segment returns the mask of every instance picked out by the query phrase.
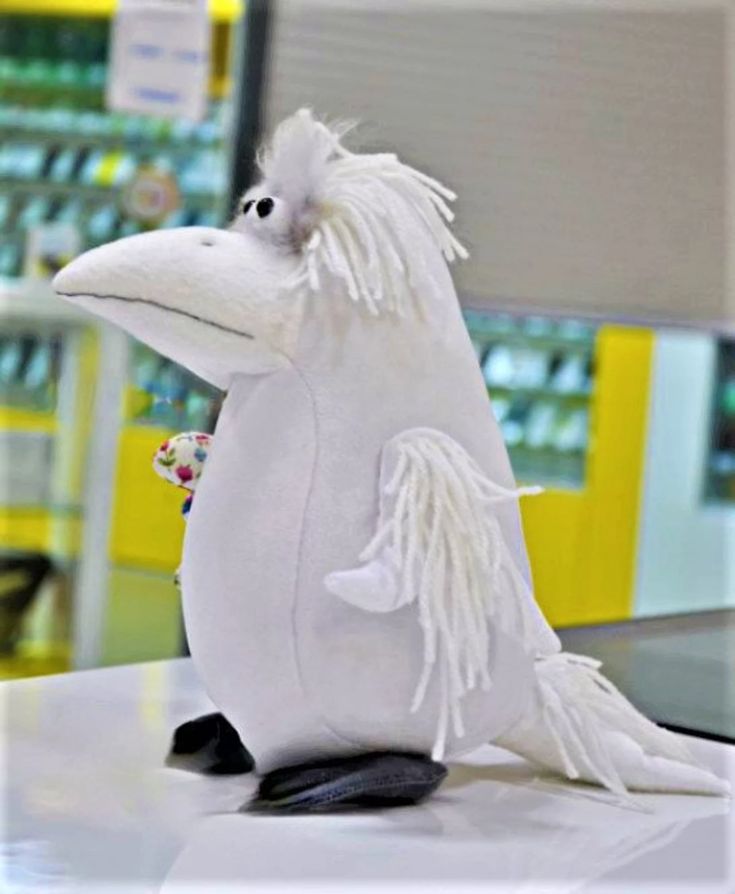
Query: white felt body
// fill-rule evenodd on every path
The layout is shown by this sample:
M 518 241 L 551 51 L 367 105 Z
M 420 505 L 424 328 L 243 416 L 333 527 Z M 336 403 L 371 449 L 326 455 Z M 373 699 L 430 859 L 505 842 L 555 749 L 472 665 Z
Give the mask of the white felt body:
M 560 645 L 533 598 L 511 471 L 445 261 L 465 253 L 446 227 L 450 192 L 389 154 L 358 156 L 339 146 L 339 137 L 303 109 L 280 126 L 263 161 L 264 181 L 253 188 L 229 232 L 197 227 L 134 236 L 86 253 L 56 276 L 58 294 L 115 323 L 228 392 L 189 519 L 181 573 L 186 626 L 192 655 L 212 699 L 237 729 L 262 771 L 315 758 L 381 749 L 411 750 L 450 759 L 494 739 L 548 768 L 605 785 L 620 795 L 630 786 L 724 794 L 726 786 L 695 766 L 681 743 L 643 718 L 585 657 L 559 655 Z M 386 599 L 376 592 L 375 581 L 387 583 Z
M 367 319 L 363 311 L 343 300 L 319 296 L 305 319 L 297 358 L 291 368 L 261 378 L 239 377 L 229 391 L 187 528 L 182 574 L 185 617 L 191 653 L 213 700 L 236 727 L 262 770 L 319 755 L 389 748 L 430 752 L 436 729 L 437 694 L 434 680 L 418 713 L 410 714 L 411 699 L 421 672 L 423 642 L 415 605 L 388 614 L 370 613 L 345 603 L 325 588 L 323 579 L 332 571 L 354 566 L 376 523 L 381 452 L 386 442 L 406 427 L 431 426 L 449 434 L 467 449 L 490 479 L 510 487 L 514 477 L 457 304 L 447 300 L 443 327 L 393 319 Z M 533 681 L 533 663 L 518 644 L 493 629 L 492 690 L 472 692 L 463 702 L 466 735 L 448 740 L 449 757 L 495 738 L 513 723 L 523 709 Z M 498 506 L 503 532 L 524 575 L 529 570 L 516 506 Z M 444 277 L 447 292 L 453 289 L 444 263 L 436 263 L 436 275 Z M 537 609 L 539 628 L 549 630 Z

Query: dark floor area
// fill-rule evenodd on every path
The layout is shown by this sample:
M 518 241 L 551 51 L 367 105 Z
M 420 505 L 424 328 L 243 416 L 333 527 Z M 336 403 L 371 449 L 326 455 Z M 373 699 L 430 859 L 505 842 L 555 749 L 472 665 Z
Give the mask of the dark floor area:
M 735 609 L 639 620 L 595 627 L 571 628 L 558 631 L 565 650 L 590 655 L 603 661 L 604 673 L 647 715 L 664 725 L 735 742 Z

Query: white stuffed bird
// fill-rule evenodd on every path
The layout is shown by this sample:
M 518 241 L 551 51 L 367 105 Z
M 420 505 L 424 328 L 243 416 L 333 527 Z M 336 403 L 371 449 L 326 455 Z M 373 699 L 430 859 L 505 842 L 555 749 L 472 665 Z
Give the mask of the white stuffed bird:
M 53 284 L 60 295 L 116 324 L 227 393 L 187 527 L 182 568 L 182 595 L 190 650 L 209 694 L 222 713 L 180 728 L 173 751 L 195 752 L 200 765 L 223 773 L 249 768 L 238 734 L 248 744 L 263 778 L 255 805 L 271 809 L 324 809 L 338 803 L 391 805 L 416 801 L 433 791 L 445 775 L 444 762 L 492 740 L 568 777 L 596 782 L 620 794 L 631 788 L 724 794 L 727 785 L 693 761 L 681 739 L 647 721 L 601 676 L 591 660 L 564 654 L 534 599 L 516 501 L 527 491 L 517 490 L 446 263 L 466 254 L 449 230 L 451 192 L 390 154 L 353 154 L 343 147 L 341 129 L 326 127 L 304 109 L 281 124 L 261 159 L 262 181 L 246 193 L 230 229 L 188 228 L 134 236 L 86 253 L 62 271 Z

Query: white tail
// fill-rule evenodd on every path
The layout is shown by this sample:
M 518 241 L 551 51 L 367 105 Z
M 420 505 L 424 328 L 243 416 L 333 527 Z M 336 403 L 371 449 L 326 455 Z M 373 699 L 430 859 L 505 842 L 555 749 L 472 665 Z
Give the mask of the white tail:
M 628 790 L 669 791 L 722 795 L 729 794 L 729 784 L 696 764 L 683 739 L 649 721 L 598 670 L 601 663 L 585 656 L 561 653 L 537 659 L 537 687 L 532 701 L 518 722 L 495 743 L 538 764 L 568 777 L 600 784 L 617 794 L 624 795 Z
M 558 650 L 558 640 L 541 615 L 530 588 L 505 541 L 494 507 L 501 503 L 515 502 L 521 495 L 538 492 L 538 488 L 506 489 L 490 481 L 462 446 L 440 431 L 424 428 L 405 431 L 385 445 L 382 458 L 380 512 L 376 534 L 359 557 L 364 564 L 357 569 L 329 574 L 326 587 L 347 601 L 369 611 L 391 611 L 415 602 L 424 636 L 424 665 L 410 710 L 417 711 L 423 703 L 430 679 L 436 673 L 441 696 L 433 758 L 443 757 L 450 722 L 457 738 L 464 735 L 460 700 L 474 688 L 490 689 L 489 627 L 494 624 L 520 641 L 532 656 Z

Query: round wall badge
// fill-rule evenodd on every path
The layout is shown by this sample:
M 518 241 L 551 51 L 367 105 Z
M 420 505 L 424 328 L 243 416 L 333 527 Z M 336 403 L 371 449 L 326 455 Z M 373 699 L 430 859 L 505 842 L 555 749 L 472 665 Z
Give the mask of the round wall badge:
M 126 213 L 129 217 L 142 223 L 158 223 L 180 205 L 180 195 L 176 179 L 171 173 L 151 165 L 140 166 L 123 194 L 123 205 Z

